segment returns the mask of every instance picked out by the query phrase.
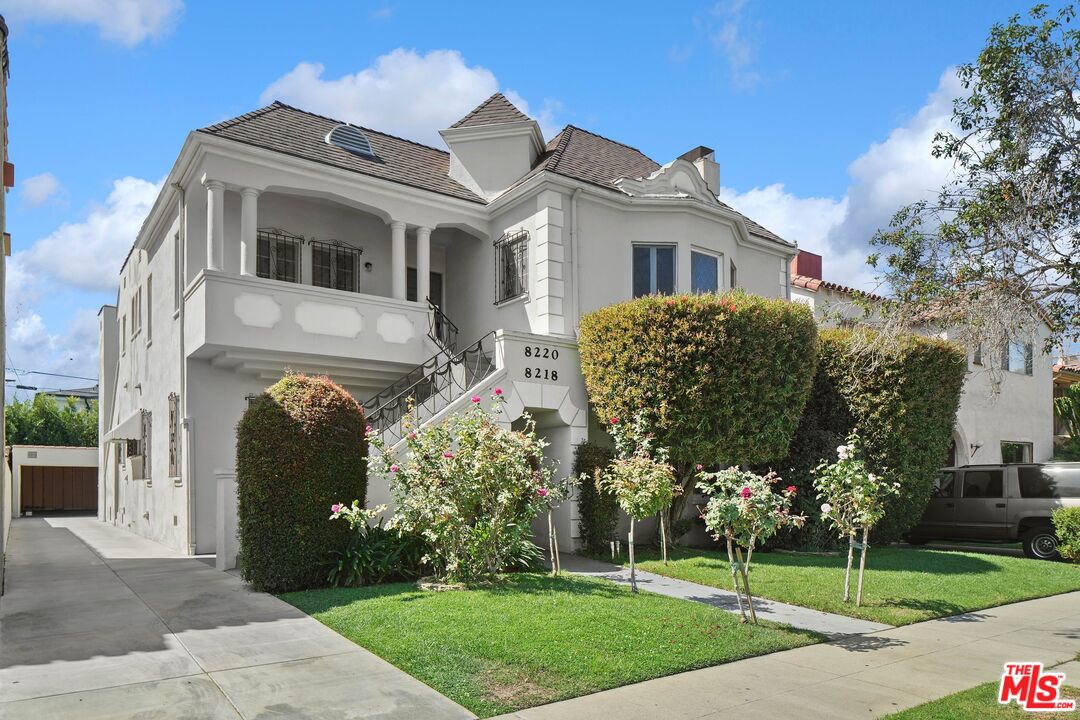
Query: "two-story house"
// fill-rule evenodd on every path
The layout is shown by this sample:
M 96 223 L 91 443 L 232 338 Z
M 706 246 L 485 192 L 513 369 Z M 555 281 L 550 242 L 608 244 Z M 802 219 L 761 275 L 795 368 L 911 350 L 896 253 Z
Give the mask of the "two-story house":
M 1048 335 L 1048 329 L 1043 325 L 1033 340 L 1014 341 L 1001 348 L 982 348 L 969 354 L 969 372 L 963 387 L 949 458 L 943 458 L 943 464 L 954 465 L 1011 462 L 1042 462 L 1051 459 L 1054 449 L 1053 381 L 1052 359 L 1042 351 L 1041 345 Z M 882 299 L 836 283 L 822 280 L 822 257 L 802 250 L 792 263 L 792 301 L 808 303 L 823 324 L 834 324 L 848 314 L 861 317 L 864 311 L 852 305 L 851 299 L 860 294 L 878 302 Z M 987 352 L 999 352 L 1003 378 L 998 382 L 986 371 L 983 354 Z M 953 333 L 945 329 L 944 336 L 948 340 Z
M 421 418 L 429 421 L 501 386 L 508 426 L 527 411 L 535 418 L 562 473 L 571 472 L 574 446 L 600 430 L 591 421 L 575 341 L 579 316 L 604 305 L 654 292 L 704 292 L 739 287 L 764 296 L 789 297 L 789 266 L 795 247 L 717 200 L 720 173 L 712 151 L 701 146 L 662 166 L 633 148 L 570 125 L 546 141 L 537 124 L 498 93 L 442 133 L 448 152 L 277 104 L 190 133 L 120 273 L 117 305 L 101 309 L 101 443 L 100 512 L 103 519 L 188 553 L 215 553 L 219 534 L 235 517 L 226 488 L 235 459 L 235 427 L 248 401 L 289 370 L 329 375 L 363 403 L 370 423 L 393 442 L 408 398 L 415 398 Z M 558 518 L 560 539 L 577 536 L 576 509 L 568 502 Z M 385 479 L 369 478 L 369 504 L 390 499 Z

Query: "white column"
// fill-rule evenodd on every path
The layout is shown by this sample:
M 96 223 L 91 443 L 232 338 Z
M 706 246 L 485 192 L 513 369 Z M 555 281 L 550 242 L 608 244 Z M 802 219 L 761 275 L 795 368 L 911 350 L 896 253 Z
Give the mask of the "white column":
M 392 297 L 401 300 L 406 299 L 407 276 L 406 271 L 406 242 L 405 238 L 406 224 L 402 221 L 391 221 L 392 241 L 391 271 L 392 283 Z
M 217 180 L 209 180 L 204 177 L 203 184 L 207 190 L 207 268 L 213 270 L 221 270 L 223 266 L 224 216 L 224 182 Z
M 241 192 L 242 205 L 241 214 L 240 271 L 242 275 L 252 276 L 256 275 L 257 233 L 257 201 L 260 191 L 253 188 L 243 188 Z
M 417 253 L 417 301 L 423 303 L 430 293 L 430 242 L 431 228 L 421 227 L 417 229 L 416 243 Z

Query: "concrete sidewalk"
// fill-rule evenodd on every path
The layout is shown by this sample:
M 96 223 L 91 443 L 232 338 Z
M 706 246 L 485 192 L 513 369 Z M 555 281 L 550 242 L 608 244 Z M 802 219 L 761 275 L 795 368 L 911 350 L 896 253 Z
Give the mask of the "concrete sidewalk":
M 814 631 L 833 639 L 891 629 L 890 625 L 843 616 L 759 598 L 755 598 L 754 604 L 756 615 L 761 619 L 787 624 L 793 627 Z M 715 588 L 638 570 L 636 574 L 640 590 L 703 603 L 738 614 L 738 602 L 734 592 Z M 603 578 L 629 586 L 629 570 L 621 566 L 576 555 L 567 554 L 560 557 L 563 570 L 573 573 Z
M 415 679 L 275 597 L 249 590 L 235 576 L 214 570 L 211 561 L 180 556 L 169 549 L 91 518 L 24 518 L 13 521 L 7 552 L 6 593 L 0 601 L 0 719 L 105 718 L 320 718 L 471 718 L 472 714 Z
M 1080 663 L 1071 662 L 1080 648 L 1080 591 L 911 625 L 754 658 L 623 687 L 503 716 L 519 720 L 568 720 L 617 717 L 662 717 L 666 720 L 744 720 L 792 718 L 803 720 L 850 720 L 874 718 L 1000 678 L 1005 661 L 1041 661 L 1047 666 L 1060 664 L 1069 684 L 1080 684 Z

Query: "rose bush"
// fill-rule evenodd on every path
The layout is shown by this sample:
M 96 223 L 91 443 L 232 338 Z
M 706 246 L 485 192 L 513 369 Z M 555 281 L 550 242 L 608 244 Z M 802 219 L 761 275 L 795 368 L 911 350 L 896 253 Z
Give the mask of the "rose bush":
M 393 522 L 400 530 L 420 536 L 429 548 L 423 559 L 432 569 L 437 580 L 447 582 L 472 582 L 490 579 L 512 567 L 537 560 L 539 550 L 531 540 L 531 521 L 547 508 L 553 472 L 543 458 L 544 441 L 536 437 L 534 421 L 526 415 L 524 431 L 513 431 L 500 426 L 502 393 L 496 389 L 490 408 L 483 408 L 480 397 L 473 397 L 470 407 L 452 414 L 440 423 L 417 426 L 411 412 L 402 421 L 405 437 L 403 453 L 385 445 L 379 434 L 369 429 L 367 438 L 375 451 L 369 460 L 369 470 L 387 477 L 397 510 Z
M 327 579 L 332 586 L 356 586 L 374 584 L 397 579 L 414 579 L 420 575 L 423 564 L 421 560 L 426 549 L 421 539 L 385 522 L 386 505 L 380 505 L 369 509 L 363 508 L 357 499 L 350 505 L 335 503 L 331 508 L 331 520 L 343 519 L 348 524 L 352 534 L 345 549 L 332 551 Z

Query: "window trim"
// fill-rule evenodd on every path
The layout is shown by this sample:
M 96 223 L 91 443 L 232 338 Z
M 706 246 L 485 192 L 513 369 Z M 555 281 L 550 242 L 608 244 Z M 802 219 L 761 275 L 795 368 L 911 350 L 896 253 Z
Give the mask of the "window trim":
M 656 249 L 672 249 L 672 294 L 677 294 L 679 290 L 678 285 L 678 263 L 679 247 L 677 243 L 637 242 L 632 242 L 631 247 L 631 266 L 630 271 L 631 297 L 642 297 L 660 294 L 657 288 L 657 272 Z M 640 248 L 650 249 L 650 291 L 644 295 L 637 295 L 634 291 L 634 251 Z
M 1033 362 L 1034 358 L 1033 343 L 1025 340 L 1010 340 L 1005 343 L 1003 350 L 1003 369 L 1011 374 L 1025 376 L 1033 376 L 1034 363 Z M 1012 357 L 1012 348 L 1018 346 L 1022 346 L 1024 355 L 1024 366 L 1022 370 L 1014 370 L 1011 363 Z
M 1020 440 L 1001 440 L 999 443 L 999 451 L 1001 454 L 1002 464 L 1031 464 L 1033 461 L 1034 451 L 1033 442 Z M 1005 460 L 1005 445 L 1021 446 L 1022 450 L 1022 458 L 1018 461 L 1009 461 Z

